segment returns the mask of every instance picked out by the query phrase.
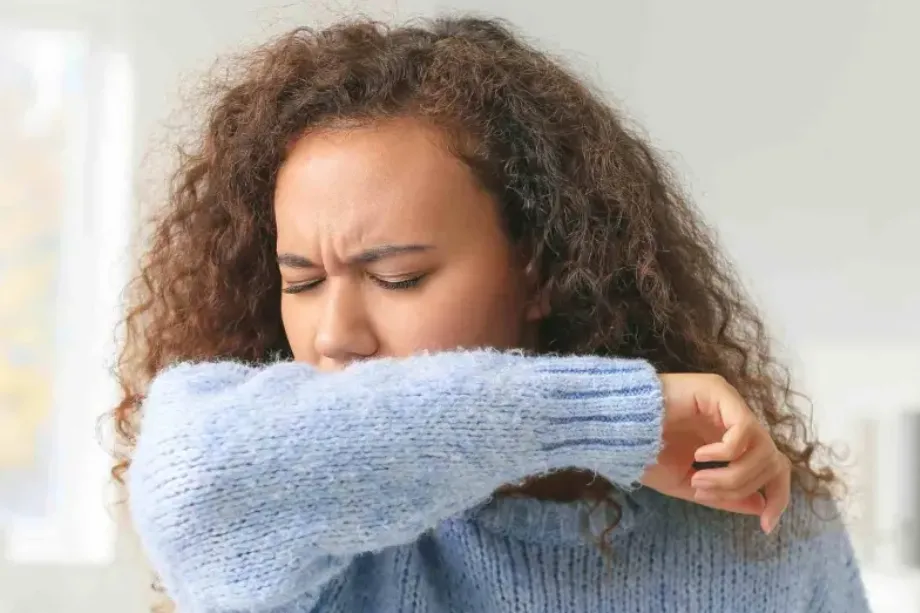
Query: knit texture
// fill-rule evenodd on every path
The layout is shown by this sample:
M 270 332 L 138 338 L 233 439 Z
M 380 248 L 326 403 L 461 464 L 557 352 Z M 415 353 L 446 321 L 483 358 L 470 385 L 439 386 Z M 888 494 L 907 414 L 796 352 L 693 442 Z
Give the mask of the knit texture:
M 806 505 L 795 504 L 773 537 L 758 536 L 755 520 L 713 512 L 632 487 L 659 450 L 662 407 L 659 379 L 645 362 L 595 357 L 534 357 L 491 351 L 473 351 L 363 362 L 329 375 L 295 362 L 253 367 L 230 362 L 179 365 L 162 373 L 150 387 L 129 479 L 133 520 L 153 565 L 181 613 L 527 612 L 804 611 L 864 612 L 868 610 L 847 536 L 836 522 L 819 523 Z M 621 487 L 619 523 L 611 505 L 568 504 L 492 496 L 501 486 L 570 466 L 593 471 Z

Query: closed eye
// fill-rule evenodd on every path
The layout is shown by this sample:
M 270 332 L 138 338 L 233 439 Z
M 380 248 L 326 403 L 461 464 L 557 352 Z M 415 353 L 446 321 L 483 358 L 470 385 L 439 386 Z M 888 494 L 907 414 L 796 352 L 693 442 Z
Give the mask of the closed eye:
M 384 289 L 395 291 L 412 289 L 418 287 L 427 275 L 419 275 L 415 277 L 397 280 L 393 281 L 371 275 L 368 276 L 375 284 Z M 289 294 L 297 294 L 307 292 L 318 288 L 326 279 L 317 279 L 301 283 L 291 284 L 282 288 L 282 292 Z
M 370 278 L 379 286 L 384 289 L 391 290 L 407 290 L 417 287 L 425 277 L 427 275 L 420 275 L 415 277 L 393 281 L 390 281 L 379 277 L 371 276 Z
M 289 294 L 296 294 L 308 291 L 314 289 L 320 285 L 325 279 L 317 279 L 301 283 L 291 284 L 283 288 L 282 287 L 282 292 Z

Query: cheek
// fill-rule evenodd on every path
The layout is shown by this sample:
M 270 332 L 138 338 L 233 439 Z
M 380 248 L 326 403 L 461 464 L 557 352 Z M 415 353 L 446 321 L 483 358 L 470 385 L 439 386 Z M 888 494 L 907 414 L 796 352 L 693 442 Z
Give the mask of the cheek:
M 445 350 L 480 347 L 510 348 L 522 346 L 524 304 L 517 284 L 509 278 L 497 277 L 493 274 L 485 278 L 442 278 L 435 281 L 414 299 L 407 296 L 405 301 L 387 301 L 388 305 L 379 309 L 375 322 L 382 348 L 391 355 L 406 355 L 425 350 Z
M 281 301 L 281 316 L 285 334 L 295 360 L 314 364 L 318 362 L 313 342 L 314 334 L 314 329 L 313 319 L 306 313 L 302 307 L 298 308 L 298 301 L 292 297 L 283 295 Z
M 460 269 L 440 274 L 418 291 L 388 292 L 369 286 L 353 310 L 358 315 L 349 326 L 360 326 L 362 330 L 352 329 L 352 334 L 373 335 L 379 356 L 405 356 L 427 350 L 432 351 L 487 347 L 503 349 L 523 347 L 525 343 L 524 315 L 526 306 L 523 282 L 510 271 L 498 275 L 494 266 L 489 266 L 485 274 L 479 269 Z M 281 316 L 286 336 L 295 360 L 317 365 L 322 361 L 315 344 L 319 323 L 316 302 L 285 295 L 281 299 Z

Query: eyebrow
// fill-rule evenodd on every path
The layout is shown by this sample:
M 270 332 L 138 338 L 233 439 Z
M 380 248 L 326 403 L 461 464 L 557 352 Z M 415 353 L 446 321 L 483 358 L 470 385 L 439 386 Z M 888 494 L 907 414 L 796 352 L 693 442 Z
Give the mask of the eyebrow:
M 416 244 L 409 244 L 405 245 L 383 245 L 368 249 L 350 257 L 347 261 L 348 264 L 366 264 L 378 261 L 385 258 L 410 253 L 428 251 L 434 248 L 430 245 Z M 280 266 L 290 268 L 318 268 L 317 264 L 303 256 L 291 253 L 282 252 L 277 255 L 277 261 Z

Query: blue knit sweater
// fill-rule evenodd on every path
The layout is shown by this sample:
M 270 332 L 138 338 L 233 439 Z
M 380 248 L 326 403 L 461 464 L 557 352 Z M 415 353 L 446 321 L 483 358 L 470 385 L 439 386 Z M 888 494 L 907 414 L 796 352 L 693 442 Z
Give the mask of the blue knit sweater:
M 657 374 L 644 362 L 591 357 L 528 357 L 488 350 L 363 362 L 335 374 L 321 374 L 304 364 L 280 363 L 258 368 L 228 362 L 176 366 L 159 375 L 150 388 L 129 480 L 133 520 L 152 563 L 181 613 L 396 613 L 805 612 L 862 613 L 868 609 L 848 538 L 839 523 L 820 520 L 803 500 L 796 500 L 772 536 L 760 534 L 756 519 L 716 512 L 632 486 L 659 450 L 662 401 Z M 591 470 L 623 488 L 618 500 L 622 515 L 614 530 L 615 506 L 492 496 L 500 486 L 569 466 Z

